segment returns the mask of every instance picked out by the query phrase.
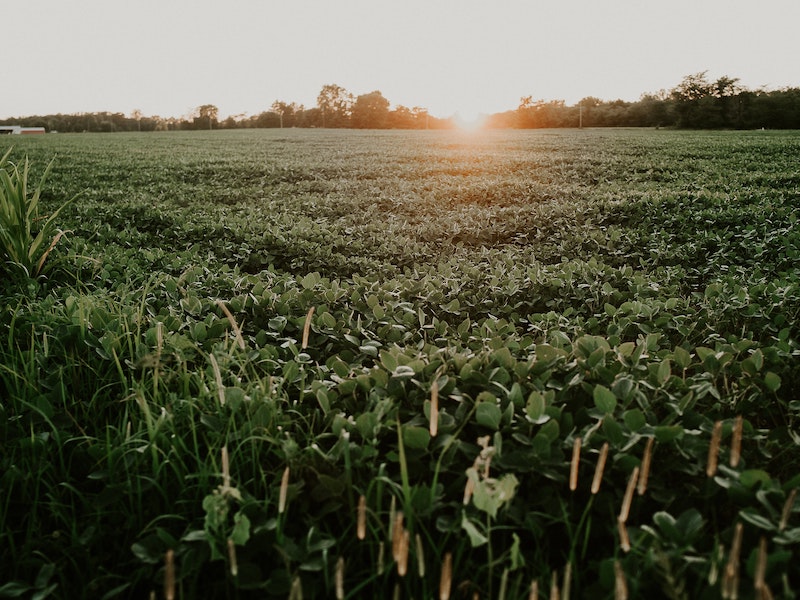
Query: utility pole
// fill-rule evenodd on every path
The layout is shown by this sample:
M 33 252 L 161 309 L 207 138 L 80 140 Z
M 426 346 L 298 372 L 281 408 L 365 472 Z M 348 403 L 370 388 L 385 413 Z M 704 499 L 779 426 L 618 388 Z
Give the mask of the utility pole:
M 582 103 L 579 103 L 579 128 L 582 128 L 582 114 L 583 112 Z

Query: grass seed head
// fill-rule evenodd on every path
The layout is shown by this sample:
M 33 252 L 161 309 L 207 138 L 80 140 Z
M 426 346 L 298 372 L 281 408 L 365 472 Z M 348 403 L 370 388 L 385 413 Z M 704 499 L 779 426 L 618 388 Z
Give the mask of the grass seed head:
M 378 546 L 378 553 L 377 566 L 376 570 L 378 576 L 382 575 L 384 570 L 385 554 L 385 542 L 381 541 Z
M 441 570 L 439 590 L 439 600 L 449 600 L 452 586 L 452 552 L 447 552 L 444 557 Z
M 644 494 L 646 490 L 649 477 L 650 465 L 651 467 L 652 452 L 655 438 L 649 437 L 647 442 L 643 456 L 637 489 L 637 492 L 640 496 Z
M 629 478 L 628 483 L 618 519 L 623 523 L 627 522 L 632 502 L 632 500 L 638 477 L 640 471 L 639 467 L 634 467 Z
M 737 467 L 741 457 L 741 450 L 743 427 L 743 419 L 741 415 L 738 415 L 734 422 L 732 433 L 730 456 L 729 462 L 731 467 Z
M 335 580 L 336 596 L 337 600 L 343 600 L 345 596 L 344 591 L 344 573 L 345 563 L 344 558 L 340 556 L 337 562 L 335 576 Z
M 565 566 L 562 581 L 562 600 L 569 600 L 571 589 L 572 567 L 572 563 L 568 561 Z
M 608 442 L 605 442 L 601 448 L 595 470 L 591 488 L 591 494 L 598 494 L 602 480 L 604 470 L 607 459 L 609 448 Z
M 797 494 L 797 487 L 790 492 L 782 510 L 782 514 L 778 529 L 780 533 L 781 532 L 786 529 L 789 520 L 793 509 Z
M 728 561 L 724 569 L 721 586 L 721 594 L 723 599 L 728 600 L 738 600 L 739 574 L 739 564 L 743 532 L 743 527 L 742 523 L 737 523 L 735 527 L 734 534 Z
M 233 315 L 222 300 L 217 300 L 216 303 L 224 313 L 234 333 L 238 345 L 241 350 L 246 350 L 246 345 L 240 328 Z
M 718 463 L 718 459 L 722 430 L 722 421 L 716 421 L 713 428 L 709 448 L 707 462 L 706 473 L 708 477 L 712 477 L 716 474 Z
M 312 306 L 308 311 L 306 317 L 304 325 L 302 339 L 302 343 L 301 347 L 304 351 L 308 346 L 308 342 L 309 336 L 312 317 L 316 308 Z
M 236 547 L 232 538 L 228 538 L 227 543 L 228 555 L 229 559 L 230 571 L 231 575 L 235 578 L 238 574 L 238 565 Z
M 620 543 L 620 548 L 626 553 L 631 550 L 630 540 L 628 534 L 626 525 L 624 521 L 620 519 L 617 520 L 618 531 Z
M 225 390 L 222 379 L 221 372 L 219 365 L 213 353 L 209 355 L 209 361 L 211 364 L 215 379 L 220 406 L 225 406 Z
M 357 538 L 360 540 L 364 540 L 366 536 L 366 497 L 362 494 L 359 498 L 357 516 Z
M 164 596 L 166 600 L 175 600 L 175 575 L 174 552 L 171 548 L 166 552 L 165 559 L 164 592 Z
M 404 515 L 403 511 L 397 511 L 392 528 L 392 553 L 393 559 L 397 562 L 399 562 L 402 550 L 404 526 Z
M 560 592 L 558 584 L 558 576 L 557 571 L 552 571 L 551 582 L 550 593 L 549 600 L 560 600 Z
M 538 600 L 539 594 L 539 589 L 538 579 L 534 579 L 530 584 L 528 600 Z
M 765 536 L 760 536 L 759 547 L 754 574 L 754 587 L 757 598 L 764 598 L 764 592 L 766 585 L 765 580 L 767 561 L 767 541 Z
M 287 466 L 284 471 L 282 476 L 280 489 L 279 494 L 279 499 L 278 510 L 279 514 L 283 514 L 285 512 L 287 497 L 289 480 L 290 472 L 290 468 Z
M 580 435 L 574 439 L 570 473 L 569 487 L 571 491 L 575 491 L 577 489 L 578 479 L 578 471 L 580 459 L 581 441 Z
M 410 533 L 405 527 L 400 535 L 399 534 L 400 542 L 397 554 L 397 571 L 399 576 L 403 577 L 407 574 L 408 564 L 408 559 L 410 539 Z
M 425 561 L 423 544 L 421 536 L 418 532 L 415 536 L 415 543 L 417 563 L 418 574 L 421 579 L 425 576 Z
M 292 581 L 289 597 L 289 600 L 303 600 L 302 582 L 300 576 L 295 576 Z
M 439 414 L 438 389 L 438 381 L 434 379 L 431 385 L 430 414 L 429 430 L 431 437 L 435 437 L 438 433 L 438 418 Z
M 229 465 L 229 459 L 228 450 L 226 445 L 224 445 L 221 450 L 221 455 L 223 486 L 226 490 L 231 487 L 231 481 Z

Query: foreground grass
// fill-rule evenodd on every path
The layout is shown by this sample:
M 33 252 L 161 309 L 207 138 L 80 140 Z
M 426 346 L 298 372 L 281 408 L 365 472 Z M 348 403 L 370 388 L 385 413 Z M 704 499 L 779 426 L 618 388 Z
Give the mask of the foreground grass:
M 38 166 L 58 154 L 43 200 L 55 207 L 82 191 L 81 199 L 62 214 L 71 247 L 55 248 L 49 279 L 3 281 L 0 327 L 2 579 L 0 593 L 63 597 L 137 597 L 166 594 L 173 571 L 177 597 L 438 597 L 445 563 L 452 566 L 451 596 L 527 598 L 533 583 L 544 598 L 554 585 L 575 597 L 694 597 L 795 593 L 798 543 L 798 326 L 800 319 L 797 136 L 791 133 L 556 132 L 450 133 L 287 131 L 152 135 L 56 136 L 19 142 Z

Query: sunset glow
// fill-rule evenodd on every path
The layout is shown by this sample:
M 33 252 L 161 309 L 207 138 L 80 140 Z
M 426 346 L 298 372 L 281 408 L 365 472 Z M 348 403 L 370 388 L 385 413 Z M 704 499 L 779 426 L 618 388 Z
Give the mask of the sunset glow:
M 143 0 L 135 5 L 104 0 L 82 0 L 80 9 L 62 0 L 27 0 L 14 5 L 13 22 L 24 25 L 4 28 L 5 81 L 19 84 L 5 86 L 0 108 L 0 118 L 25 115 L 106 111 L 180 117 L 203 103 L 218 106 L 220 117 L 259 114 L 277 100 L 314 107 L 322 85 L 337 83 L 356 96 L 380 90 L 393 106 L 420 107 L 443 119 L 459 113 L 466 124 L 479 115 L 514 110 L 523 96 L 577 104 L 584 96 L 635 101 L 644 93 L 671 88 L 687 74 L 708 70 L 711 79 L 724 75 L 740 78 L 743 86 L 772 89 L 800 84 L 796 56 L 800 55 L 800 38 L 794 30 L 800 17 L 800 4 L 794 0 L 766 0 L 756 3 L 739 0 L 675 0 L 668 9 L 635 0 L 577 0 L 567 3 L 503 0 L 386 1 L 354 0 L 344 3 L 316 0 L 276 3 L 259 0 Z
M 486 124 L 486 115 L 481 113 L 464 111 L 457 111 L 453 116 L 453 121 L 460 130 L 467 131 L 474 131 L 479 130 Z

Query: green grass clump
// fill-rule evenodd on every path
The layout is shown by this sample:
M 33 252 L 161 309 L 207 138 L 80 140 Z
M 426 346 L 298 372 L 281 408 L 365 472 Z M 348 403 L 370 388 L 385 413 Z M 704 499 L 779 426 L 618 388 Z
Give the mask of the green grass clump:
M 471 137 L 449 132 L 207 132 L 138 136 L 56 136 L 23 142 L 29 155 L 59 153 L 73 160 L 69 173 L 53 170 L 40 202 L 57 207 L 83 189 L 81 201 L 58 213 L 78 251 L 98 261 L 75 282 L 24 294 L 8 280 L 0 286 L 0 596 L 238 598 L 528 597 L 534 588 L 540 597 L 622 597 L 715 598 L 797 594 L 798 522 L 800 383 L 800 241 L 793 134 L 601 131 L 486 133 Z
M 0 159 L 0 251 L 3 261 L 3 269 L 7 275 L 22 275 L 33 278 L 37 277 L 44 271 L 46 259 L 64 233 L 56 229 L 56 221 L 61 211 L 75 198 L 64 203 L 48 216 L 40 217 L 40 197 L 45 180 L 52 166 L 52 161 L 47 167 L 38 184 L 33 190 L 29 189 L 29 162 L 27 157 L 22 167 L 8 162 L 11 148 Z

